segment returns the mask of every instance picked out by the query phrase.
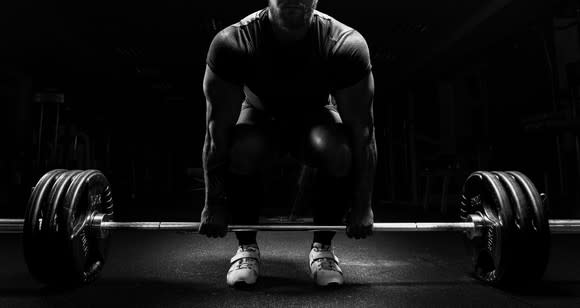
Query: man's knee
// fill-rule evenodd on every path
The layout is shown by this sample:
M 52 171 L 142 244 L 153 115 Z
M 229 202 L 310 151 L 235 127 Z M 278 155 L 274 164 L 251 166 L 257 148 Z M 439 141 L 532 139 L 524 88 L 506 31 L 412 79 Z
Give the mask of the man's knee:
M 312 159 L 316 167 L 320 168 L 330 176 L 343 177 L 349 173 L 352 165 L 352 156 L 350 142 L 342 125 L 338 124 L 334 125 L 319 125 L 312 128 L 309 135 L 309 142 L 312 154 Z
M 268 140 L 264 131 L 255 125 L 239 124 L 235 126 L 232 136 L 232 141 L 230 151 L 230 171 L 237 174 L 247 175 L 256 173 L 262 166 L 264 161 L 268 155 L 269 149 Z

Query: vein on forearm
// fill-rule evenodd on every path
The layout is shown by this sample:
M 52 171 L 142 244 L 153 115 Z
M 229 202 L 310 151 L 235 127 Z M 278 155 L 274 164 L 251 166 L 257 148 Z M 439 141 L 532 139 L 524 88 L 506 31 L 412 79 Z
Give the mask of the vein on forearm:
M 204 173 L 206 200 L 210 204 L 223 201 L 226 197 L 225 178 L 228 166 L 228 149 L 229 127 L 224 126 L 226 123 L 219 124 L 213 119 L 215 115 L 211 114 L 216 111 L 208 103 L 208 112 L 206 126 L 206 133 L 202 156 Z
M 355 201 L 354 206 L 360 207 L 371 206 L 372 196 L 377 160 L 377 151 L 374 133 L 374 127 L 371 114 L 370 120 L 364 125 L 355 125 L 351 126 L 351 130 L 353 162 L 353 172 L 352 172 L 354 183 L 354 195 Z

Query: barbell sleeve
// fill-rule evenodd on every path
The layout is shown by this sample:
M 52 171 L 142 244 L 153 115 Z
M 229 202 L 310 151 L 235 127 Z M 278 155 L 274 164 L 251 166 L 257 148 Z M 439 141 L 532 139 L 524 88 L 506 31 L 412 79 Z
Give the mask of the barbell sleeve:
M 559 220 L 549 220 L 550 231 L 551 233 L 564 234 L 580 234 L 580 220 L 563 220 L 557 219 Z
M 0 219 L 0 233 L 22 233 L 23 227 L 23 219 Z

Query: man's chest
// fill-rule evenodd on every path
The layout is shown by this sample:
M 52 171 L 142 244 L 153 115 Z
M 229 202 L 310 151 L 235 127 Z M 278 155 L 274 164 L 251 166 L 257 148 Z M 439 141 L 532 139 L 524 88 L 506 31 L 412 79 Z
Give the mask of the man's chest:
M 301 96 L 305 95 L 310 96 L 317 93 L 328 93 L 329 86 L 327 81 L 328 63 L 327 57 L 314 50 L 302 50 L 294 49 L 282 50 L 278 49 L 276 50 L 270 50 L 260 51 L 248 56 L 245 83 L 255 93 L 260 97 L 289 96 Z

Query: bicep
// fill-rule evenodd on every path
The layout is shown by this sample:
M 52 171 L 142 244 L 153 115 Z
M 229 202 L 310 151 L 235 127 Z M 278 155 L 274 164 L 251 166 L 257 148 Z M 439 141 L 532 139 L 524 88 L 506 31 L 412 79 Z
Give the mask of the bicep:
M 206 124 L 209 136 L 207 136 L 213 139 L 222 140 L 226 138 L 227 130 L 234 125 L 239 115 L 242 102 L 244 98 L 243 87 L 225 80 L 213 72 L 207 65 L 206 67 L 203 84 L 203 89 L 206 100 Z
M 203 84 L 203 90 L 205 95 L 207 107 L 207 114 L 213 118 L 224 119 L 233 117 L 239 114 L 239 110 L 244 97 L 243 89 L 242 86 L 225 80 L 213 72 L 210 67 L 206 65 L 206 67 Z
M 337 105 L 339 113 L 345 125 L 354 128 L 359 128 L 372 127 L 373 123 L 373 113 L 374 81 L 372 72 L 369 72 L 366 76 L 352 86 L 343 89 L 337 90 L 332 93 Z

